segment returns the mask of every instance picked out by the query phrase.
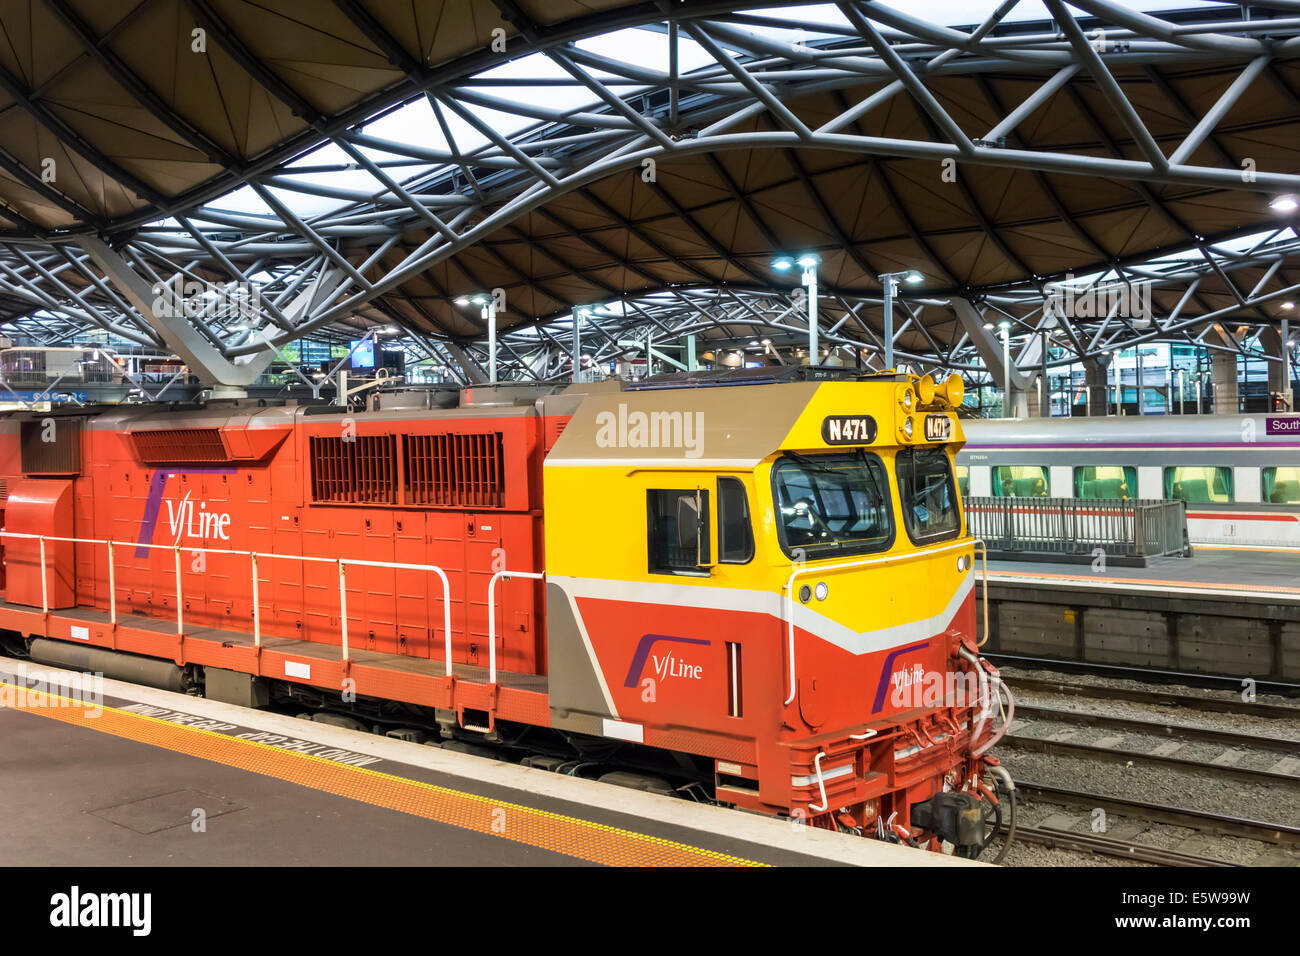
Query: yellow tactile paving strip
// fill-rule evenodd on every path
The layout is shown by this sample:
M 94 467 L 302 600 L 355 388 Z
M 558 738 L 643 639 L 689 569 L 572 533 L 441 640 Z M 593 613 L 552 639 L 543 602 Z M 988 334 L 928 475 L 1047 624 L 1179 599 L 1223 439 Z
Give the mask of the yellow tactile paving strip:
M 12 709 L 24 711 L 377 806 L 596 863 L 617 866 L 762 866 L 759 862 L 587 820 L 502 801 L 372 770 L 335 763 L 325 758 L 278 749 L 272 746 L 172 723 L 106 706 L 93 718 L 78 701 L 60 697 L 61 705 L 30 702 L 28 694 L 14 694 Z M 1 681 L 0 686 L 21 690 Z

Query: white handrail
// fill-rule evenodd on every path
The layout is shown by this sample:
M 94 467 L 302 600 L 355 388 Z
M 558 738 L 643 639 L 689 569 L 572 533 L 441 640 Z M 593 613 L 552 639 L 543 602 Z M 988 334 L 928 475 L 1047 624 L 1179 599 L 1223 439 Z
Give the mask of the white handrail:
M 180 550 L 178 545 L 174 550 L 175 577 L 176 583 L 177 627 L 177 632 L 178 636 L 184 636 L 183 617 L 183 606 L 182 583 L 180 561 Z
M 972 547 L 972 540 L 963 540 L 942 547 L 894 555 L 889 555 L 831 565 L 811 567 L 798 567 L 791 574 L 784 587 L 785 595 L 784 600 L 790 609 L 786 616 L 788 635 L 788 672 L 790 688 L 789 697 L 783 702 L 786 707 L 794 701 L 797 692 L 795 655 L 794 600 L 793 582 L 802 575 L 815 573 L 822 574 L 835 571 L 884 563 L 891 563 L 941 554 L 954 549 Z
M 256 553 L 251 553 L 252 601 L 252 613 L 254 632 L 254 646 L 260 648 L 261 644 L 260 621 L 259 577 Z
M 342 659 L 346 662 L 349 658 L 346 587 L 346 568 L 344 560 L 338 560 L 340 611 L 340 623 Z
M 115 572 L 114 567 L 114 543 L 109 540 L 108 545 L 109 585 L 110 621 L 115 626 L 117 622 L 116 605 Z
M 42 607 L 43 614 L 47 614 L 49 610 L 48 589 L 48 584 L 47 580 L 48 574 L 46 556 L 46 538 L 42 536 L 40 538 L 41 577 Z
M 331 558 L 195 546 L 186 546 L 72 537 L 52 536 L 0 530 L 0 537 L 39 541 L 41 557 L 42 611 L 48 613 L 49 607 L 46 541 L 107 546 L 109 552 L 110 622 L 117 624 L 114 552 L 116 546 L 153 549 L 168 549 L 173 551 L 177 591 L 177 634 L 183 636 L 183 594 L 181 584 L 180 554 L 182 550 L 197 553 L 250 557 L 252 578 L 254 646 L 261 647 L 258 565 L 258 558 L 276 558 L 307 563 L 326 563 L 339 565 L 341 589 L 346 586 L 344 565 L 434 573 L 440 578 L 443 594 L 446 676 L 453 677 L 450 601 L 450 582 L 444 570 L 436 565 Z M 346 626 L 346 595 L 341 591 L 341 630 L 343 660 L 349 660 Z
M 821 796 L 821 801 L 820 805 L 810 804 L 810 809 L 818 813 L 824 812 L 827 808 L 828 801 L 825 789 L 823 773 L 821 767 L 821 762 L 827 755 L 825 751 L 820 751 L 815 758 L 815 769 Z
M 546 577 L 544 573 L 530 572 L 515 572 L 503 570 L 495 573 L 489 581 L 488 590 L 489 640 L 489 684 L 496 684 L 496 658 L 495 589 L 497 581 L 503 578 L 519 577 L 534 580 L 542 580 Z

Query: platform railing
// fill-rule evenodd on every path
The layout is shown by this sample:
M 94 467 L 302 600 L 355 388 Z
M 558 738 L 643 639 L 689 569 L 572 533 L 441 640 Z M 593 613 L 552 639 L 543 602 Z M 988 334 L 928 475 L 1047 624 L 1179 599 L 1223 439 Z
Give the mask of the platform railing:
M 246 557 L 250 559 L 252 586 L 252 611 L 254 646 L 260 648 L 262 643 L 259 591 L 259 559 L 272 559 L 336 565 L 338 570 L 340 617 L 341 660 L 350 661 L 347 613 L 347 568 L 364 567 L 432 573 L 438 576 L 442 585 L 446 668 L 446 676 L 453 677 L 450 583 L 445 571 L 437 565 L 334 558 L 204 547 L 32 534 L 0 530 L 0 537 L 39 541 L 41 573 L 42 613 L 49 614 L 49 602 L 47 542 L 98 545 L 106 545 L 108 553 L 110 624 L 118 624 L 116 591 L 115 548 L 119 546 L 173 551 L 176 583 L 176 634 L 184 635 L 184 603 L 181 552 Z
M 1089 554 L 1099 548 L 1111 556 L 1146 557 L 1184 553 L 1187 545 L 1186 504 L 1180 500 L 1136 499 L 1098 499 L 967 496 L 963 501 L 971 533 L 986 540 L 991 551 L 1006 554 Z

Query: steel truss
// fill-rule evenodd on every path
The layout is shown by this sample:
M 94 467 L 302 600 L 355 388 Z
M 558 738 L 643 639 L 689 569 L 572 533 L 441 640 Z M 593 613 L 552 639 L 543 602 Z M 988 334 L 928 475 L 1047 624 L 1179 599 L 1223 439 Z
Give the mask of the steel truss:
M 983 373 L 988 342 L 954 318 L 953 299 L 971 302 L 987 322 L 1012 322 L 1020 366 L 1038 366 L 1043 332 L 1055 332 L 1056 365 L 1097 357 L 1144 340 L 1187 341 L 1243 351 L 1277 315 L 1275 305 L 1295 293 L 1296 233 L 1281 223 L 1244 249 L 1230 241 L 1261 230 L 1257 213 L 1208 237 L 1180 220 L 1170 196 L 1246 195 L 1259 207 L 1280 193 L 1300 193 L 1296 163 L 1248 170 L 1223 135 L 1253 128 L 1241 105 L 1264 86 L 1287 118 L 1300 118 L 1300 97 L 1279 67 L 1300 55 L 1300 6 L 1286 0 L 1254 5 L 1150 16 L 1101 0 L 1071 0 L 1083 18 L 1048 0 L 1051 22 L 1010 22 L 1016 0 L 1004 1 L 984 22 L 960 30 L 869 3 L 839 2 L 843 26 L 810 26 L 780 14 L 753 15 L 733 3 L 662 4 L 665 15 L 615 13 L 587 18 L 579 28 L 535 27 L 507 0 L 498 3 L 517 32 L 509 56 L 543 55 L 565 75 L 531 83 L 589 91 L 593 105 L 567 110 L 512 99 L 494 89 L 531 82 L 486 76 L 483 55 L 437 71 L 418 61 L 355 0 L 335 0 L 337 7 L 406 77 L 357 116 L 327 117 L 257 57 L 205 0 L 186 0 L 196 18 L 264 91 L 309 120 L 314 134 L 295 148 L 298 157 L 331 143 L 347 160 L 304 166 L 239 162 L 182 122 L 124 63 L 109 62 L 115 78 L 160 119 L 226 167 L 222 176 L 187 198 L 160 197 L 82 140 L 73 147 L 149 200 L 150 209 L 109 221 L 71 203 L 81 230 L 45 231 L 11 208 L 4 212 L 18 226 L 0 236 L 0 299 L 13 330 L 40 344 L 62 342 L 91 328 L 148 349 L 169 343 L 168 323 L 183 323 L 191 343 L 231 364 L 306 336 L 347 338 L 375 322 L 397 322 L 425 356 L 471 377 L 485 360 L 477 310 L 456 310 L 455 296 L 497 287 L 550 305 L 529 315 L 503 313 L 500 363 L 507 377 L 554 380 L 565 376 L 569 314 L 584 300 L 621 303 L 590 320 L 593 361 L 634 353 L 625 342 L 700 336 L 701 351 L 758 339 L 793 345 L 806 332 L 797 303 L 755 256 L 727 246 L 677 197 L 667 176 L 649 187 L 699 241 L 692 256 L 670 249 L 651 225 L 613 207 L 593 188 L 611 177 L 705 156 L 730 190 L 730 199 L 777 253 L 785 238 L 716 157 L 740 150 L 784 154 L 840 250 L 875 287 L 892 264 L 851 233 L 800 158 L 829 152 L 865 160 L 882 177 L 912 249 L 926 258 L 926 286 L 902 297 L 894 344 L 900 358 L 921 368 Z M 1010 278 L 977 286 L 963 281 L 899 197 L 886 168 L 895 159 L 1031 172 L 1079 243 L 1073 271 L 1154 284 L 1158 313 L 1148 329 L 1121 315 L 1057 321 L 1044 306 L 1048 285 L 1061 274 L 1036 271 L 1000 238 L 998 226 L 967 185 L 958 187 L 1010 269 Z M 1068 209 L 1055 186 L 1063 176 L 1128 183 L 1133 202 L 1175 229 L 1181 240 L 1161 251 L 1108 247 Z M 879 294 L 829 277 L 823 287 L 821 340 L 869 363 L 882 348 Z M 691 71 L 653 69 L 594 53 L 577 42 L 599 32 L 631 26 L 707 52 L 709 63 Z M 448 140 L 446 150 L 376 137 L 367 121 L 422 97 Z M 1086 139 L 1035 148 L 1024 125 L 1049 102 L 1095 132 Z M 649 253 L 635 258 L 565 217 L 563 201 L 579 197 Z M 1167 73 L 1200 64 L 1224 74 L 1223 89 L 1200 113 L 1169 83 Z M 122 264 L 156 292 L 152 303 L 132 294 L 78 234 L 88 228 L 106 238 Z M 5 73 L 0 82 L 15 101 L 60 136 L 60 120 L 21 79 Z M 223 211 L 212 199 L 240 185 L 250 188 L 270 211 L 264 215 Z M 91 56 L 106 57 L 93 31 L 61 0 L 49 2 Z M 918 118 L 912 135 L 882 135 L 865 121 L 904 107 Z M 626 276 L 622 284 L 571 265 L 565 250 L 577 244 Z M 1159 92 L 1166 122 L 1153 133 L 1126 77 L 1145 76 L 1144 98 Z M 344 189 L 310 180 L 309 173 L 366 172 L 372 188 Z M 66 210 L 71 200 L 2 156 L 5 169 Z M 986 94 L 982 114 L 958 109 L 949 84 L 960 81 Z M 294 213 L 286 192 L 330 199 L 335 207 L 317 216 Z M 1017 104 L 990 94 L 991 79 L 1021 77 L 1027 91 Z M 515 136 L 498 133 L 486 110 L 528 122 Z M 230 307 L 230 289 L 255 297 L 256 316 Z M 459 145 L 452 120 L 477 130 L 481 145 Z M 186 306 L 185 282 L 202 284 L 208 305 Z M 1228 320 L 1245 331 L 1207 342 L 1209 329 Z M 538 239 L 525 224 L 539 216 L 559 240 Z M 591 294 L 575 296 L 564 276 L 579 275 Z M 523 267 L 511 247 L 546 265 Z

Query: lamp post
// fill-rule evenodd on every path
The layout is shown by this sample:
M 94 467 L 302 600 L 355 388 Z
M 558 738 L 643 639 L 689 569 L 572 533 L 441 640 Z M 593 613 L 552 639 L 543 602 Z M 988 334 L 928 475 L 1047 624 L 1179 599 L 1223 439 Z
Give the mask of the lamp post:
M 893 302 L 900 278 L 910 284 L 918 284 L 924 277 L 914 269 L 902 272 L 886 273 L 880 276 L 884 294 L 883 304 L 884 364 L 885 369 L 894 369 L 893 335 Z
M 1004 407 L 1003 411 L 1006 418 L 1016 417 L 1012 414 L 1012 397 L 1011 393 L 1012 385 L 1009 337 L 1010 327 L 1010 322 L 1003 320 L 998 326 L 1002 334 L 1004 370 L 1004 397 L 1003 401 Z
M 817 268 L 821 261 L 820 256 L 809 251 L 795 258 L 780 256 L 773 260 L 772 268 L 778 271 L 785 272 L 797 265 L 802 268 L 801 284 L 807 288 L 809 335 L 809 365 L 820 365 L 818 313 Z
M 581 326 L 584 318 L 589 317 L 592 311 L 592 306 L 577 306 L 572 313 L 572 371 L 571 382 L 576 383 L 581 381 Z
M 461 305 L 476 304 L 480 306 L 481 317 L 485 320 L 488 330 L 489 365 L 489 381 L 492 385 L 497 383 L 497 341 L 496 310 L 495 297 L 488 293 L 477 293 L 470 296 L 459 297 L 456 302 Z

